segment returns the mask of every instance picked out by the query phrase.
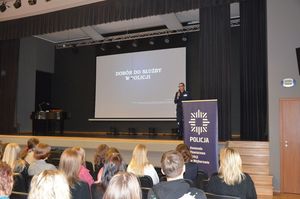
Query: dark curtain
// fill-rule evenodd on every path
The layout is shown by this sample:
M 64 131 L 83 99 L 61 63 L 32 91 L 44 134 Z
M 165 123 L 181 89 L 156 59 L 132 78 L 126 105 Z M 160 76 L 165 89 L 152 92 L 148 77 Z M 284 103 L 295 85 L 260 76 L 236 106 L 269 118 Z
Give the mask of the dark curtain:
M 4 132 L 9 133 L 16 131 L 15 119 L 16 113 L 16 106 L 17 84 L 18 69 L 19 51 L 19 40 L 8 40 L 6 41 L 0 41 L 0 132 Z
M 13 39 L 30 36 L 66 30 L 68 29 L 79 28 L 85 26 L 93 25 L 137 18 L 151 16 L 176 12 L 199 8 L 199 0 L 107 0 L 104 1 L 78 7 L 63 10 L 19 19 L 2 22 L 0 24 L 0 40 Z
M 266 0 L 243 0 L 240 2 L 241 34 L 241 140 L 263 140 L 267 139 L 267 63 L 266 30 Z
M 219 131 L 219 140 L 228 140 L 231 136 L 231 107 L 230 109 L 231 101 L 230 78 L 230 48 L 231 44 L 230 29 L 230 0 L 202 0 L 200 3 L 200 72 L 199 76 L 200 82 L 200 93 L 201 99 L 217 99 L 218 103 L 219 119 L 218 117 L 219 125 L 218 124 Z

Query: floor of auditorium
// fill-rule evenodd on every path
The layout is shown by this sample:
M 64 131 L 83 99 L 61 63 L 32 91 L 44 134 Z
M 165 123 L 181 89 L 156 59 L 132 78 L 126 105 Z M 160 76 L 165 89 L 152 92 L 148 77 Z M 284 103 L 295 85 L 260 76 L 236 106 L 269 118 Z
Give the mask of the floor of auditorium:
M 286 194 L 280 193 L 282 194 L 276 193 L 274 193 L 273 197 L 271 198 L 276 199 L 300 199 L 300 194 Z

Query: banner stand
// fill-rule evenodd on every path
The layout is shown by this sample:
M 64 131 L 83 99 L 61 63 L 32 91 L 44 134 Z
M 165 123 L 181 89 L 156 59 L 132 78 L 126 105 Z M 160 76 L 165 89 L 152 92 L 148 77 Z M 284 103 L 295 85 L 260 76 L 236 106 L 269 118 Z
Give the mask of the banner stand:
M 183 110 L 184 132 L 184 141 L 189 147 L 193 158 L 192 162 L 198 163 L 198 169 L 205 171 L 209 176 L 214 173 L 218 171 L 218 116 L 217 99 L 211 100 L 199 100 L 183 101 Z

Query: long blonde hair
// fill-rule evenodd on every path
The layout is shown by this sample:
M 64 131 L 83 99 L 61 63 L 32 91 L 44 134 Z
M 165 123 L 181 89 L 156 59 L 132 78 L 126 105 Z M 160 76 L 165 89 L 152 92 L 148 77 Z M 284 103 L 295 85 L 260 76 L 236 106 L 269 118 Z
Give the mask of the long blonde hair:
M 34 176 L 31 182 L 31 188 L 29 194 L 28 199 L 39 199 L 43 198 L 52 199 L 70 199 L 71 197 L 69 186 L 66 177 L 62 171 L 56 170 L 45 170 L 38 175 Z
M 79 173 L 81 165 L 81 162 L 82 160 L 78 152 L 70 148 L 66 149 L 65 149 L 61 156 L 59 165 L 59 169 L 63 171 L 65 174 L 67 178 L 68 182 L 71 187 L 74 187 L 74 185 L 78 180 L 79 182 Z
M 103 197 L 103 199 L 141 199 L 142 195 L 140 185 L 137 178 L 134 174 L 125 172 L 119 172 L 119 173 L 112 177 L 107 188 L 105 193 Z
M 3 156 L 2 161 L 7 163 L 12 169 L 13 171 L 14 167 L 14 164 L 15 162 L 19 157 L 21 150 L 20 146 L 16 143 L 9 143 L 5 148 Z
M 231 148 L 227 147 L 227 148 L 222 149 L 220 153 L 220 160 L 219 175 L 224 181 L 227 185 L 233 185 L 241 183 L 241 182 L 245 177 L 244 173 L 242 171 L 242 161 L 240 156 L 238 152 Z
M 142 144 L 138 144 L 134 149 L 132 154 L 132 158 L 128 166 L 131 170 L 132 172 L 138 176 L 143 176 L 144 174 L 144 169 L 149 163 L 147 156 L 147 150 L 146 146 Z
M 72 147 L 72 150 L 78 151 L 77 152 L 81 158 L 81 164 L 84 166 L 86 166 L 86 161 L 85 163 L 86 157 L 85 159 L 86 155 L 85 150 L 83 148 L 79 147 Z

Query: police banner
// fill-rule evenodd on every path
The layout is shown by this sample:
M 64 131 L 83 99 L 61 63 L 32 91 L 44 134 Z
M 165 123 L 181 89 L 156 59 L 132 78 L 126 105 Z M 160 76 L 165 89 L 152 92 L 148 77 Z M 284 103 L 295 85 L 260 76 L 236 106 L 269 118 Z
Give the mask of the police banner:
M 217 100 L 193 100 L 191 101 L 183 101 L 183 110 L 184 132 L 184 141 L 189 147 L 193 158 L 193 162 L 198 163 L 198 168 L 206 172 L 210 175 L 218 170 L 217 154 L 218 142 L 218 117 Z

